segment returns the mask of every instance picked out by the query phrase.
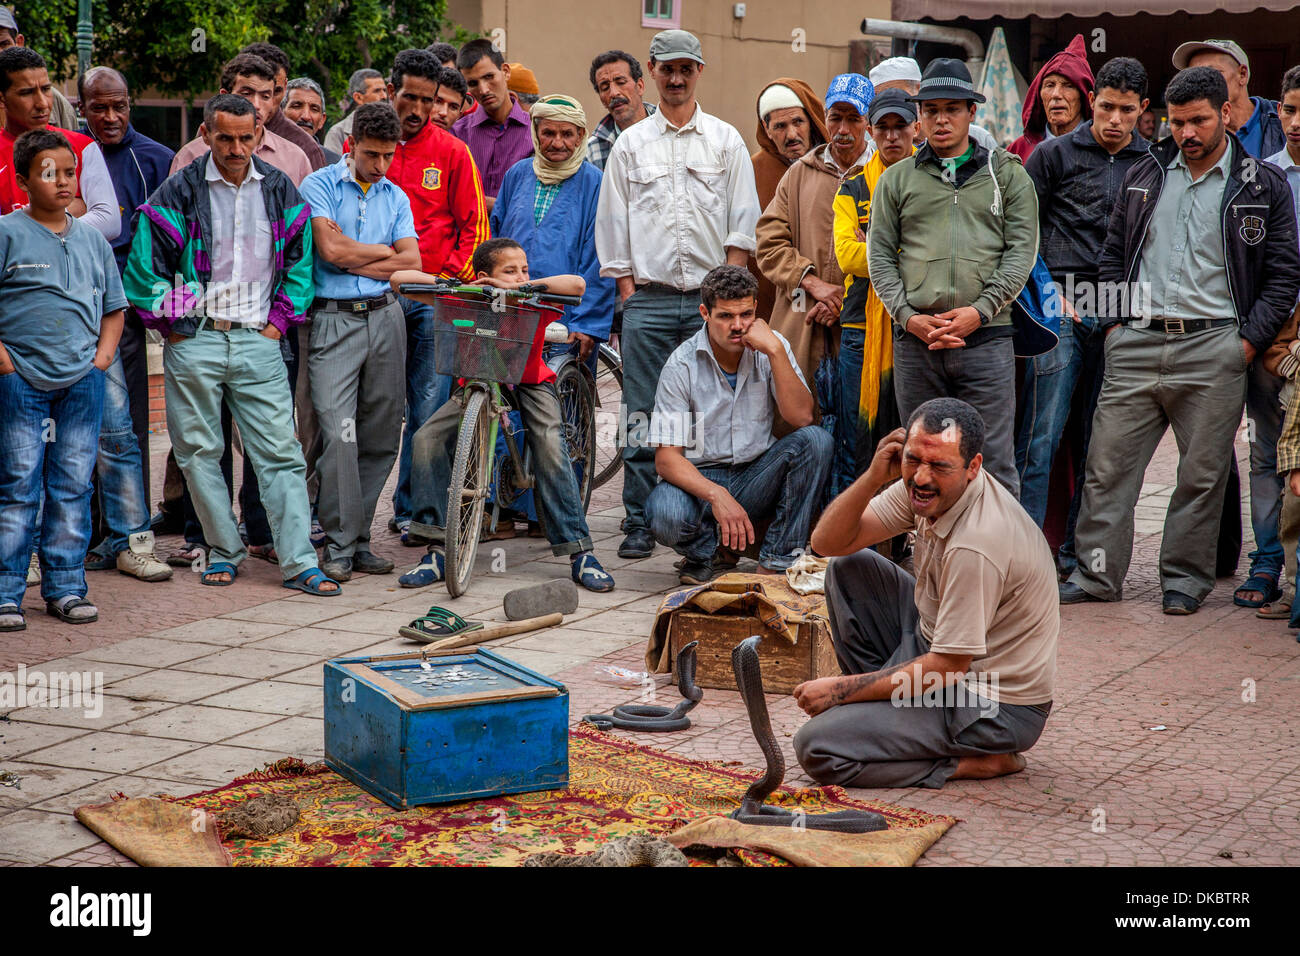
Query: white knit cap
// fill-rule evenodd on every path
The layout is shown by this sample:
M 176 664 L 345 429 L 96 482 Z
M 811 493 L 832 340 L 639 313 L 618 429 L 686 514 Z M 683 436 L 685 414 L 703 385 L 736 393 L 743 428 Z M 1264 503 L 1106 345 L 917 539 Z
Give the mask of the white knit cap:
M 770 113 L 777 109 L 790 108 L 804 108 L 804 104 L 793 90 L 787 86 L 780 84 L 773 84 L 765 89 L 761 95 L 758 104 L 758 113 L 761 120 L 765 121 Z
M 901 81 L 921 82 L 922 73 L 916 60 L 910 57 L 897 56 L 883 60 L 869 72 L 869 78 L 874 86 L 879 87 L 882 83 Z

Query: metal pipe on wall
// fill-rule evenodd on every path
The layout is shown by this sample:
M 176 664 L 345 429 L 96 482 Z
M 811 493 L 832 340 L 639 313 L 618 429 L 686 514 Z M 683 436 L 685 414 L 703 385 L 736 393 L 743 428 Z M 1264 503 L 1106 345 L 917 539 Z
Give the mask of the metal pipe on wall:
M 919 40 L 947 44 L 959 47 L 966 53 L 966 62 L 977 88 L 981 82 L 985 59 L 985 50 L 983 42 L 977 34 L 970 30 L 909 22 L 864 18 L 859 29 L 865 35 L 886 36 L 910 40 L 914 42 Z

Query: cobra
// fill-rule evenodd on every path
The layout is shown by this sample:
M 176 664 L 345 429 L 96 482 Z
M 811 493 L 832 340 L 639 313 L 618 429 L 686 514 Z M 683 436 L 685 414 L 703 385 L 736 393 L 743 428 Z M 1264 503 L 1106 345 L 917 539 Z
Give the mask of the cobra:
M 761 636 L 751 636 L 736 646 L 732 653 L 732 663 L 739 691 L 745 704 L 753 732 L 766 761 L 766 772 L 762 778 L 750 785 L 743 798 L 741 807 L 731 814 L 731 818 L 751 825 L 795 827 L 849 833 L 861 833 L 887 829 L 887 822 L 882 815 L 869 811 L 849 810 L 820 814 L 803 814 L 764 804 L 766 800 L 783 782 L 785 771 L 784 757 L 773 733 L 764 693 L 758 648 L 761 641 Z
M 702 698 L 704 692 L 695 685 L 697 640 L 680 648 L 676 663 L 679 690 L 684 699 L 672 710 L 662 706 L 625 704 L 615 707 L 611 714 L 585 715 L 582 720 L 602 730 L 618 729 L 658 732 L 665 732 L 689 729 L 692 721 L 685 715 L 695 707 Z

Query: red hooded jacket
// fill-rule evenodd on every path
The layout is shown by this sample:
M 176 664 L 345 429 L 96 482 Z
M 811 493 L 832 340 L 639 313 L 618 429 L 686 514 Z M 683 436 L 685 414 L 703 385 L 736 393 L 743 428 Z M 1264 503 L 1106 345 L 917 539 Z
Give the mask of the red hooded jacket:
M 1042 67 L 1028 87 L 1022 113 L 1024 133 L 1007 148 L 1026 162 L 1040 141 L 1045 139 L 1046 113 L 1040 98 L 1040 90 L 1043 80 L 1050 74 L 1059 74 L 1067 78 L 1081 93 L 1081 122 L 1092 118 L 1092 112 L 1087 95 L 1095 90 L 1094 76 L 1087 60 L 1085 38 L 1077 33 L 1066 49 L 1055 55 Z

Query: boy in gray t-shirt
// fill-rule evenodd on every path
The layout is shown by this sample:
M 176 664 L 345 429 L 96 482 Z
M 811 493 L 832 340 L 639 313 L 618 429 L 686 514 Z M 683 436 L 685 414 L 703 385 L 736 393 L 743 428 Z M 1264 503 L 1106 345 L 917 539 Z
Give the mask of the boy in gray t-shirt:
M 97 620 L 97 609 L 86 598 L 84 559 L 89 543 L 91 478 L 97 458 L 105 369 L 113 359 L 122 328 L 126 301 L 110 245 L 99 233 L 70 216 L 66 211 L 76 194 L 76 159 L 66 138 L 54 130 L 33 130 L 19 137 L 14 146 L 14 172 L 31 205 L 0 218 L 0 422 L 0 632 L 25 629 L 21 607 L 33 534 L 45 495 L 40 528 L 41 589 L 48 613 L 72 624 Z

